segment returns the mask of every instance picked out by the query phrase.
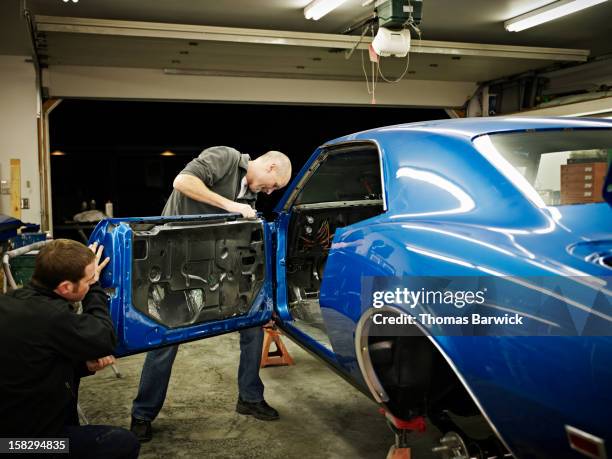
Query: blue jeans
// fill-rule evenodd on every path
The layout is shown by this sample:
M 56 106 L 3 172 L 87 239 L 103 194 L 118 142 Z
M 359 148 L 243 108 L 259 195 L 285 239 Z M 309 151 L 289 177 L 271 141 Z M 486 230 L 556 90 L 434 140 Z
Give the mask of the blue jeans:
M 164 403 L 171 374 L 172 366 L 178 350 L 178 344 L 148 352 L 143 366 L 138 393 L 133 402 L 132 413 L 133 417 L 141 420 L 152 421 L 156 418 Z M 264 332 L 261 327 L 240 330 L 240 361 L 238 371 L 238 383 L 239 395 L 242 400 L 249 402 L 258 402 L 263 400 L 264 387 L 259 375 Z
M 66 457 L 76 458 L 99 459 L 135 459 L 139 456 L 140 444 L 135 435 L 125 429 L 117 427 L 105 425 L 90 425 L 80 426 L 66 426 L 60 435 L 69 438 L 69 444 L 70 454 Z M 64 455 L 58 454 L 57 457 L 64 457 Z

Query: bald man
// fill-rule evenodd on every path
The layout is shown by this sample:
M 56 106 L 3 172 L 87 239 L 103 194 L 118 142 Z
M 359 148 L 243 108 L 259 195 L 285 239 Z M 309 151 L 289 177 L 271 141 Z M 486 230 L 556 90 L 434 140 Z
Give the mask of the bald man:
M 244 218 L 256 218 L 255 203 L 259 191 L 268 194 L 286 186 L 291 176 L 291 162 L 287 156 L 277 151 L 270 151 L 254 160 L 230 147 L 219 146 L 206 149 L 185 167 L 174 180 L 172 193 L 163 210 L 163 215 L 170 216 L 230 212 L 240 213 Z M 161 409 L 165 400 L 173 363 L 179 346 L 172 346 L 148 352 L 142 371 L 138 393 L 133 402 L 131 430 L 142 443 L 152 439 L 151 424 Z M 240 330 L 240 346 L 241 352 L 238 373 L 239 396 L 236 411 L 241 414 L 251 415 L 260 420 L 274 420 L 279 418 L 278 412 L 267 404 L 263 397 L 264 387 L 259 375 L 263 334 L 261 327 Z

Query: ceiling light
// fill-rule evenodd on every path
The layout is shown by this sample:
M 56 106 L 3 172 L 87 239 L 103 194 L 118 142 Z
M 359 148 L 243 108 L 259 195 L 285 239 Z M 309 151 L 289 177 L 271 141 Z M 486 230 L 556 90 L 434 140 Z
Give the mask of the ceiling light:
M 314 0 L 304 8 L 304 15 L 306 19 L 310 19 L 317 20 L 324 16 L 339 6 L 347 0 Z
M 61 151 L 57 150 L 56 150 L 51 153 L 51 156 L 64 156 L 67 154 Z
M 608 0 L 560 0 L 553 3 L 526 13 L 504 22 L 504 27 L 511 32 L 516 32 L 548 22 L 603 2 Z
M 174 152 L 167 150 L 163 152 L 159 155 L 168 157 L 171 156 L 175 156 L 176 154 Z

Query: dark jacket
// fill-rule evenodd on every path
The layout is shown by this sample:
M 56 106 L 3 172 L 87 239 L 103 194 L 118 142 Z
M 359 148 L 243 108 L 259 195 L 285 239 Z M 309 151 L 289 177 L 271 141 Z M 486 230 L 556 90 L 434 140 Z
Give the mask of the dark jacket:
M 79 363 L 112 354 L 116 344 L 116 336 L 108 313 L 107 296 L 99 284 L 92 285 L 83 302 L 83 314 L 76 314 L 71 304 L 53 292 L 30 283 L 25 287 L 0 296 L 0 386 L 0 437 L 13 436 L 53 436 L 58 434 L 73 411 L 75 369 Z

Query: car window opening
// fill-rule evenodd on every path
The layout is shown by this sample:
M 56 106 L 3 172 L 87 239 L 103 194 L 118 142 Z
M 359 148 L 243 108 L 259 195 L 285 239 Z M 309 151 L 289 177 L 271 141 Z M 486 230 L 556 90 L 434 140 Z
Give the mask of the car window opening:
M 287 273 L 288 307 L 296 327 L 331 350 L 331 346 L 322 316 L 319 298 L 326 263 L 336 231 L 380 214 L 384 212 L 379 154 L 377 149 L 371 146 L 331 152 L 308 180 L 294 202 L 287 237 Z

